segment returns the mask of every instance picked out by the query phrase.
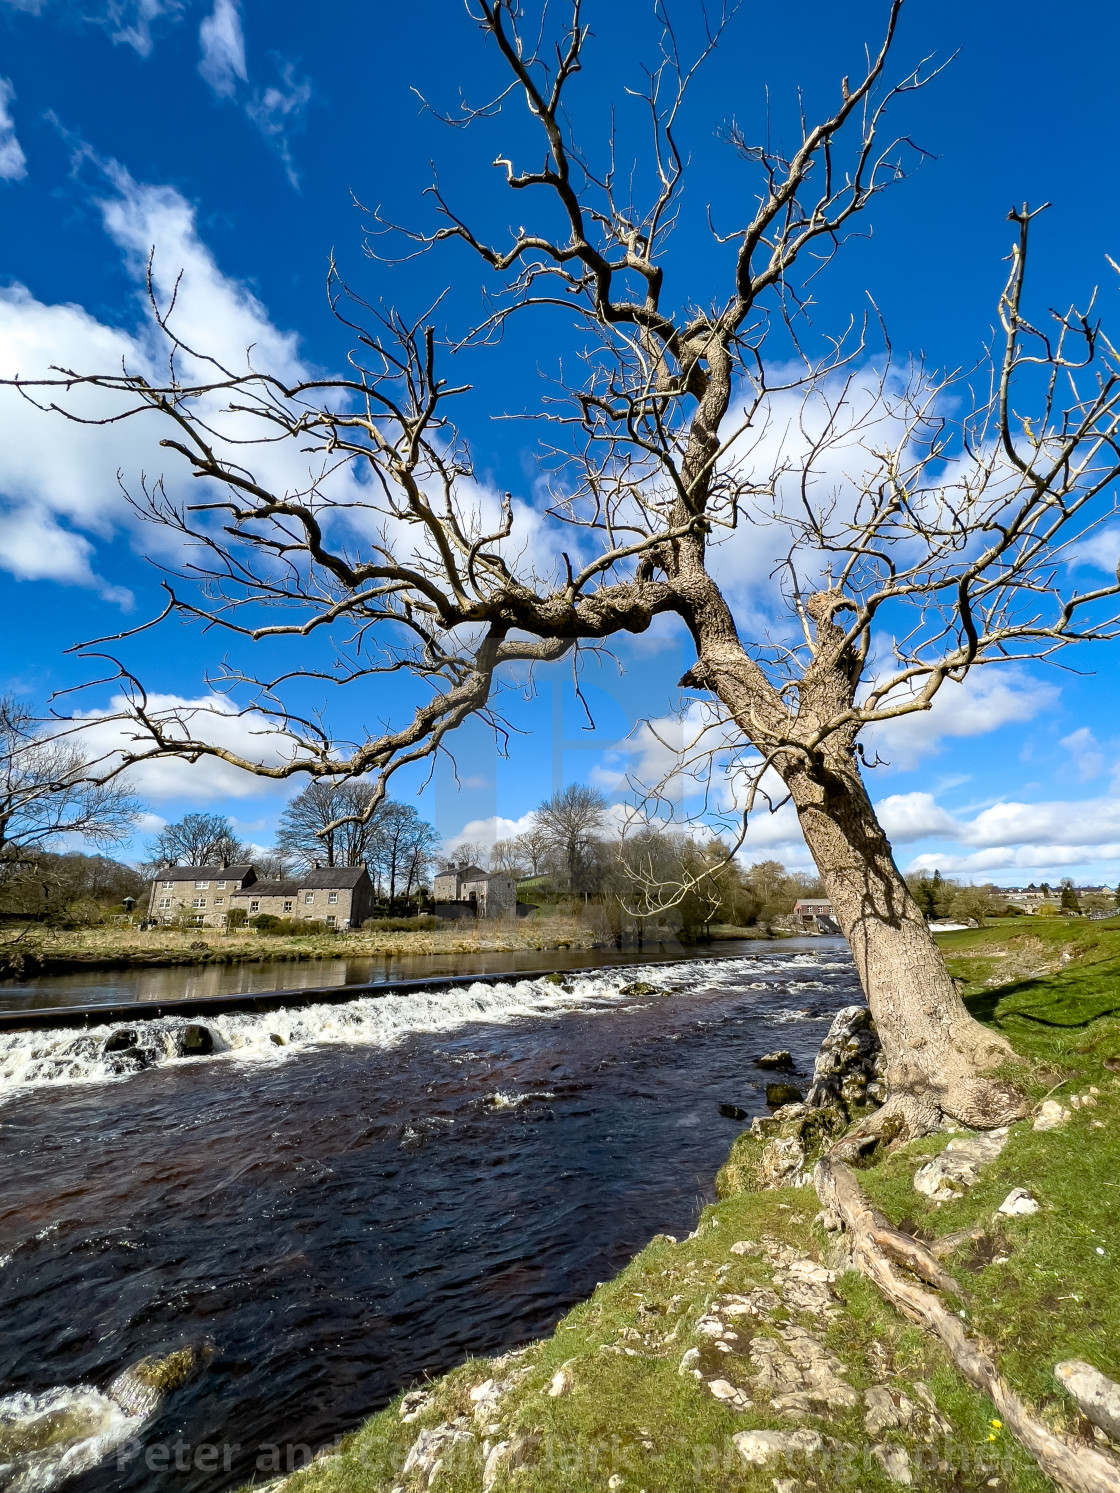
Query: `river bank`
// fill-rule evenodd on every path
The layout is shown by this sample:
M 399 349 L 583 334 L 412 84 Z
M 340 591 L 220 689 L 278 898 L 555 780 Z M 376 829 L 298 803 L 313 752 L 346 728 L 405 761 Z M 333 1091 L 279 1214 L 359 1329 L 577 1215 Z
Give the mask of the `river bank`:
M 124 927 L 65 930 L 34 925 L 0 931 L 0 980 L 89 971 L 199 967 L 244 964 L 344 960 L 359 961 L 370 958 L 615 948 L 615 940 L 605 935 L 598 921 L 577 915 L 551 914 L 522 919 L 459 923 L 443 929 L 415 931 L 353 931 L 305 935 L 265 935 L 248 928 L 223 933 L 216 930 Z M 709 931 L 712 941 L 769 938 L 764 928 L 739 928 L 719 925 Z
M 658 1236 L 618 1275 L 560 1320 L 554 1333 L 521 1351 L 476 1360 L 402 1397 L 304 1470 L 283 1478 L 285 1448 L 258 1462 L 259 1476 L 288 1493 L 416 1493 L 435 1484 L 442 1493 L 591 1493 L 605 1488 L 653 1493 L 795 1490 L 840 1485 L 878 1493 L 903 1486 L 1038 1493 L 1053 1486 L 1006 1428 L 990 1400 L 966 1383 L 939 1342 L 893 1311 L 847 1257 L 842 1237 L 827 1230 L 811 1185 L 764 1186 L 782 1176 L 764 1165 L 764 1133 L 743 1132 L 721 1177 L 721 1193 L 687 1240 Z M 1120 930 L 987 930 L 945 937 L 945 953 L 977 1016 L 1003 1031 L 1031 1065 L 1032 1115 L 972 1154 L 946 1133 L 898 1147 L 859 1177 L 871 1199 L 895 1224 L 928 1243 L 956 1285 L 955 1312 L 990 1346 L 1008 1382 L 1052 1431 L 1116 1452 L 1105 1431 L 1089 1423 L 1053 1372 L 1060 1362 L 1081 1360 L 1120 1380 L 1120 1249 L 1116 1249 L 1115 1192 L 1120 1171 Z M 1055 971 L 997 984 L 990 970 L 1020 966 L 1057 964 Z

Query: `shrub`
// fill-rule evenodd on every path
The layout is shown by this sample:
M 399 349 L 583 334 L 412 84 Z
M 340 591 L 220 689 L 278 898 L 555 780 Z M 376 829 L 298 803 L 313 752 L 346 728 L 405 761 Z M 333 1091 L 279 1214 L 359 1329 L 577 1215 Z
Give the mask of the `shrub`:
M 258 933 L 268 936 L 300 936 L 321 934 L 327 931 L 323 923 L 295 918 L 287 918 L 271 914 L 258 914 L 249 920 L 251 925 Z
M 244 908 L 238 907 L 230 910 L 226 915 L 226 925 L 228 929 L 240 928 L 246 925 L 248 918 L 248 914 Z
M 434 931 L 445 926 L 443 919 L 433 915 L 418 915 L 413 917 L 404 918 L 372 917 L 365 920 L 361 926 L 362 931 L 373 932 L 409 932 Z

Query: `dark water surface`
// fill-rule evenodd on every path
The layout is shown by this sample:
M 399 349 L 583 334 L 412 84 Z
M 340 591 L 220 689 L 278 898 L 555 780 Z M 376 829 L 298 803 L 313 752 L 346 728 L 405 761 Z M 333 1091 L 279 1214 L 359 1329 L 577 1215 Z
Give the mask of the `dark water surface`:
M 688 1232 L 740 1125 L 718 1115 L 720 1102 L 762 1113 L 765 1076 L 752 1060 L 774 1046 L 788 1047 L 805 1076 L 834 1009 L 860 998 L 848 954 L 840 939 L 752 943 L 739 957 L 571 975 L 566 992 L 537 980 L 251 1016 L 230 1014 L 208 1023 L 227 1051 L 217 1057 L 162 1062 L 109 1079 L 98 1036 L 59 1031 L 0 1038 L 0 1395 L 106 1383 L 134 1359 L 189 1343 L 212 1348 L 207 1369 L 171 1396 L 141 1434 L 143 1443 L 241 1444 L 228 1470 L 150 1471 L 141 1455 L 120 1468 L 115 1457 L 65 1484 L 73 1493 L 218 1491 L 251 1477 L 262 1446 L 321 1445 L 382 1405 L 406 1382 L 547 1332 L 570 1305 L 617 1271 L 657 1231 Z M 637 973 L 670 990 L 669 997 L 620 995 Z

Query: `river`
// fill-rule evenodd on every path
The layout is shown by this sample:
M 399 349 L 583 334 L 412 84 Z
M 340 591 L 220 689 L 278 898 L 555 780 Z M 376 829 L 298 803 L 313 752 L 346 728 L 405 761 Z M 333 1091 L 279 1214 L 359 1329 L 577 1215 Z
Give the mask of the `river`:
M 116 1454 L 64 1484 L 73 1493 L 217 1493 L 248 1479 L 275 1445 L 298 1460 L 384 1404 L 403 1384 L 548 1332 L 566 1309 L 612 1275 L 656 1232 L 688 1233 L 742 1122 L 720 1116 L 720 1104 L 765 1113 L 760 1054 L 779 1045 L 792 1051 L 803 1082 L 834 1010 L 860 998 L 848 951 L 840 940 L 818 938 L 724 949 L 730 957 L 602 968 L 569 975 L 564 988 L 537 978 L 251 1014 L 207 1016 L 217 1051 L 208 1057 L 171 1058 L 176 1018 L 131 1022 L 134 1055 L 102 1051 L 111 1027 L 0 1035 L 0 1401 L 102 1390 L 118 1371 L 142 1356 L 190 1345 L 207 1361 Z M 153 1471 L 147 1447 L 176 1446 L 169 1469 Z M 655 983 L 662 994 L 625 993 L 637 977 Z

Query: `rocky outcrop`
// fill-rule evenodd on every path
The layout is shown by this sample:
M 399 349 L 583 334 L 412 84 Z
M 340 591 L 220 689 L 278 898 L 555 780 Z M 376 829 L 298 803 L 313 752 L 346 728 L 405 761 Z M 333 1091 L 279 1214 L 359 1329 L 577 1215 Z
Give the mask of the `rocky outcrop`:
M 981 1167 L 996 1159 L 1007 1144 L 1009 1129 L 1004 1127 L 997 1130 L 950 1140 L 944 1152 L 920 1167 L 914 1175 L 914 1189 L 940 1203 L 959 1197 L 976 1182 Z
M 822 1108 L 831 1105 L 858 1106 L 881 1103 L 886 1092 L 882 1076 L 885 1064 L 879 1040 L 870 1011 L 866 1006 L 852 1005 L 838 1012 L 819 1050 L 814 1067 L 813 1080 L 806 1099 L 810 1108 Z

